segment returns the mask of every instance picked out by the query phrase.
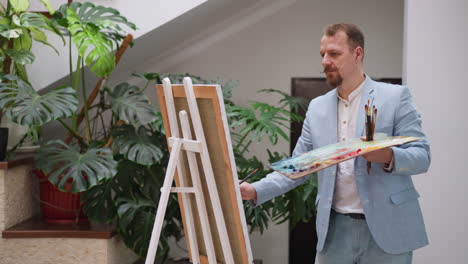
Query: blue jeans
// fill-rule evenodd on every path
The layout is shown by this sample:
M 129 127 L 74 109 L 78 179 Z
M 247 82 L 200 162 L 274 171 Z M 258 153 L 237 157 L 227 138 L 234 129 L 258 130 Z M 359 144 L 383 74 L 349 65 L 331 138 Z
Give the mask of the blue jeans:
M 350 217 L 331 210 L 329 229 L 323 250 L 317 253 L 318 264 L 411 264 L 412 260 L 412 251 L 396 255 L 385 253 L 374 241 L 365 220 L 361 219 L 354 219 Z

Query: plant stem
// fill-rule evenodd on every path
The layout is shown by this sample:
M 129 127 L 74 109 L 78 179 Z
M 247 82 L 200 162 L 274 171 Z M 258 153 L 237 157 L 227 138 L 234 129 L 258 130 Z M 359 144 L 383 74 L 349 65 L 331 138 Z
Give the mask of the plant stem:
M 82 80 L 82 89 L 84 106 L 85 124 L 86 134 L 86 138 L 88 145 L 91 140 L 91 135 L 89 118 L 88 105 L 86 101 L 87 99 L 85 79 L 84 62 L 84 58 L 82 58 L 81 60 Z
M 11 67 L 12 61 L 11 57 L 5 54 L 5 57 L 3 63 L 3 73 L 7 74 L 11 73 Z M 9 39 L 7 43 L 7 50 L 13 48 L 13 40 L 11 39 Z
M 150 80 L 147 80 L 147 81 L 144 87 L 141 91 L 142 92 L 144 92 L 149 85 L 150 84 Z
M 28 133 L 25 133 L 22 137 L 9 151 L 11 153 L 15 152 L 24 142 L 28 135 Z
M 77 139 L 82 146 L 86 146 L 87 147 L 88 145 L 80 135 L 78 134 L 69 126 L 63 121 L 59 119 L 57 120 L 69 131 L 71 135 Z
M 107 136 L 107 134 L 105 122 L 103 117 L 102 112 L 99 112 L 99 116 L 101 120 L 103 131 L 104 129 L 104 138 L 108 137 Z
M 240 147 L 241 147 L 243 142 L 250 132 L 247 132 L 247 134 L 246 132 L 238 142 L 236 148 L 237 150 L 239 146 Z M 245 149 L 241 152 L 240 151 L 241 155 L 245 150 L 247 148 L 243 148 Z
M 72 39 L 70 34 L 69 36 L 69 74 L 70 82 L 70 86 L 72 86 L 73 82 L 73 65 L 72 58 L 73 60 L 72 53 Z
M 11 5 L 9 0 L 7 2 L 7 7 L 5 15 L 6 17 L 10 17 L 10 13 Z
M 251 140 L 250 139 L 246 145 L 245 143 L 245 145 L 242 151 L 241 149 L 239 153 L 242 155 L 243 155 L 245 151 L 247 151 L 249 147 L 253 141 Z
M 78 89 L 80 72 L 81 58 L 81 56 L 78 56 L 77 63 L 74 80 L 73 85 L 74 86 L 72 86 L 76 93 L 77 95 L 78 93 Z M 72 117 L 72 127 L 73 131 L 76 131 L 78 127 L 77 116 L 77 115 L 75 112 Z

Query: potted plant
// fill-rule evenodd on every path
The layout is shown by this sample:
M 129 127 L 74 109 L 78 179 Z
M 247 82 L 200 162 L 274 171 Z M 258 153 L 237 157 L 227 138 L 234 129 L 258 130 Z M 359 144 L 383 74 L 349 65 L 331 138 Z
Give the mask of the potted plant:
M 51 32 L 61 36 L 56 26 L 44 15 L 27 11 L 30 5 L 30 0 L 7 0 L 5 6 L 0 3 L 0 52 L 1 72 L 0 77 L 9 74 L 13 74 L 22 80 L 28 83 L 28 75 L 26 69 L 26 65 L 33 63 L 35 57 L 31 52 L 31 48 L 34 41 L 47 45 L 56 50 L 48 41 L 45 32 Z M 8 141 L 12 152 L 18 148 L 25 140 L 27 136 L 37 139 L 37 132 L 36 127 L 22 126 L 4 118 L 5 109 L 0 110 L 0 122 L 4 127 L 0 128 L 0 161 L 6 157 L 6 149 Z M 41 0 L 50 13 L 55 13 L 48 0 Z M 9 141 L 8 138 L 8 132 L 9 128 L 13 130 Z M 8 78 L 2 78 L 3 81 L 9 81 Z
M 40 94 L 32 88 L 30 83 L 19 76 L 10 74 L 3 76 L 0 86 L 0 108 L 5 109 L 5 113 L 13 122 L 39 128 L 45 124 L 55 120 L 64 126 L 73 139 L 66 143 L 61 140 L 46 142 L 36 156 L 38 168 L 45 172 L 49 181 L 63 191 L 67 189 L 72 193 L 77 193 L 88 189 L 99 183 L 103 179 L 113 177 L 116 172 L 117 163 L 113 158 L 112 151 L 104 140 L 110 139 L 109 135 L 100 136 L 91 134 L 90 119 L 90 112 L 101 114 L 99 107 L 103 106 L 104 110 L 116 109 L 132 115 L 137 111 L 143 111 L 145 117 L 154 115 L 149 106 L 143 106 L 145 98 L 135 93 L 131 86 L 119 86 L 119 94 L 112 93 L 116 98 L 111 106 L 100 104 L 93 110 L 94 106 L 85 103 L 83 114 L 85 122 L 84 131 L 80 128 L 78 120 L 80 115 L 77 98 L 80 92 L 83 98 L 88 98 L 87 90 L 85 86 L 85 66 L 89 67 L 92 72 L 105 79 L 110 75 L 115 67 L 116 61 L 113 50 L 119 46 L 124 38 L 122 26 L 127 26 L 135 30 L 135 25 L 119 14 L 117 10 L 95 5 L 91 3 L 76 3 L 62 5 L 48 24 L 57 26 L 69 39 L 69 45 L 74 45 L 78 52 L 77 58 L 72 61 L 71 48 L 69 57 L 70 63 L 70 83 L 66 86 L 59 87 L 45 94 Z M 152 121 L 148 118 L 143 120 L 132 118 L 129 122 L 141 121 L 145 124 Z M 117 112 L 115 118 L 127 118 Z M 137 98 L 141 101 L 128 101 Z M 125 100 L 118 100 L 120 95 Z M 109 120 L 114 124 L 116 119 Z M 72 62 L 76 65 L 73 69 Z M 137 102 L 137 107 L 132 109 Z M 96 90 L 102 90 L 100 86 Z M 130 108 L 130 112 L 125 112 Z

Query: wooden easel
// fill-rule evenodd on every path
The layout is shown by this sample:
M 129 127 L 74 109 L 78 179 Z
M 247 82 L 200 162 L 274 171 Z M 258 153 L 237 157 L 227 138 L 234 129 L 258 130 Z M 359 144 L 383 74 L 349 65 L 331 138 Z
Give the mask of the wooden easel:
M 170 157 L 161 194 L 145 264 L 153 264 L 155 257 L 170 193 L 181 193 L 186 226 L 186 234 L 193 263 L 201 263 L 195 231 L 193 210 L 188 196 L 194 194 L 200 220 L 203 237 L 209 264 L 217 263 L 211 230 L 204 197 L 195 153 L 199 153 L 207 186 L 209 190 L 211 203 L 214 213 L 216 225 L 221 243 L 225 262 L 229 264 L 234 264 L 234 259 L 220 201 L 206 142 L 199 111 L 191 79 L 187 77 L 184 80 L 184 86 L 190 113 L 191 119 L 195 134 L 195 138 L 193 140 L 187 112 L 183 110 L 179 112 L 179 119 L 182 132 L 182 136 L 180 135 L 173 94 L 172 86 L 168 77 L 163 80 L 165 99 L 171 135 L 169 139 Z M 188 187 L 184 181 L 184 175 L 190 175 L 194 187 Z M 177 167 L 179 187 L 172 187 Z M 183 150 L 186 152 L 189 171 L 182 160 Z

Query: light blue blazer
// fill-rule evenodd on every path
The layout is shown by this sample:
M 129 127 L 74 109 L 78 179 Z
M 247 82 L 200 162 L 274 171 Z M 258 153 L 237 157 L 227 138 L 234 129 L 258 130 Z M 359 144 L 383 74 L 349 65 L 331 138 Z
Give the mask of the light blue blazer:
M 423 173 L 428 170 L 431 158 L 429 145 L 422 130 L 420 114 L 418 114 L 409 91 L 408 87 L 377 82 L 366 76 L 363 88 L 357 121 L 355 137 L 364 136 L 365 131 L 364 106 L 368 99 L 374 98 L 374 104 L 378 109 L 375 132 L 381 132 L 395 136 L 419 136 L 422 140 L 406 144 L 393 148 L 394 158 L 394 168 L 391 173 L 385 172 L 380 164 L 373 162 L 370 175 L 366 171 L 366 160 L 362 157 L 355 158 L 355 175 L 358 192 L 366 217 L 366 221 L 374 239 L 381 249 L 390 254 L 397 254 L 410 251 L 428 245 L 428 240 L 418 199 L 419 195 L 414 186 L 411 175 Z M 337 90 L 335 89 L 311 101 L 304 121 L 301 135 L 294 150 L 293 155 L 297 155 L 323 146 L 337 142 Z M 318 172 L 318 193 L 316 199 L 317 212 L 316 223 L 318 238 L 317 250 L 322 251 L 327 234 L 336 176 L 336 165 Z M 282 194 L 303 183 L 309 176 L 294 181 L 277 172 L 273 172 L 260 181 L 253 183 L 257 193 L 257 205 Z

